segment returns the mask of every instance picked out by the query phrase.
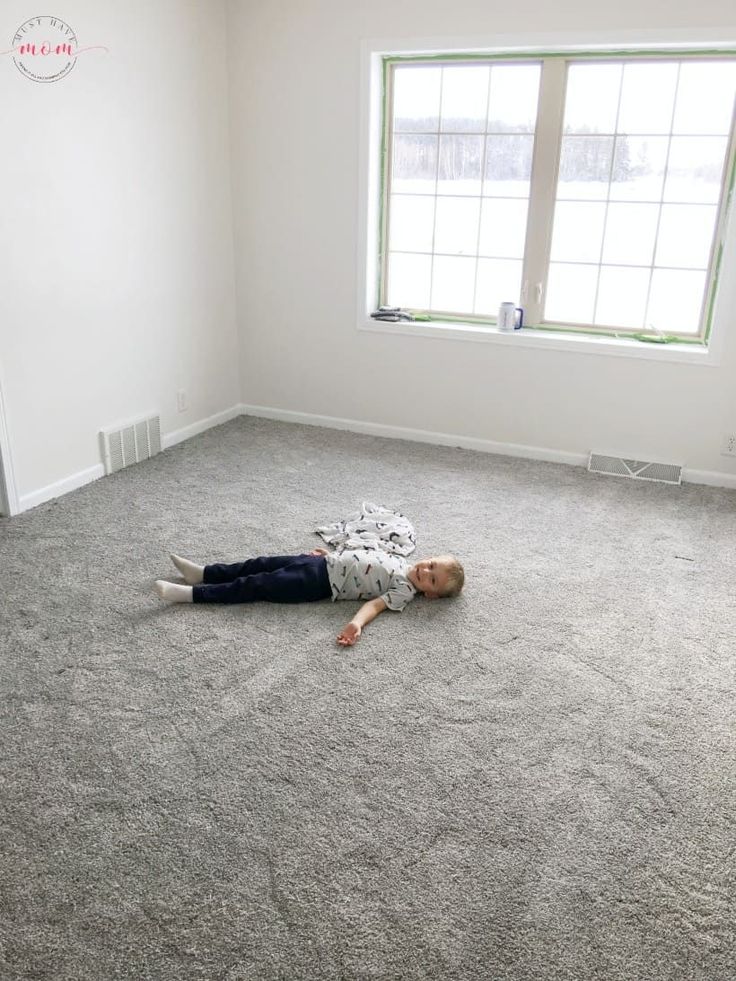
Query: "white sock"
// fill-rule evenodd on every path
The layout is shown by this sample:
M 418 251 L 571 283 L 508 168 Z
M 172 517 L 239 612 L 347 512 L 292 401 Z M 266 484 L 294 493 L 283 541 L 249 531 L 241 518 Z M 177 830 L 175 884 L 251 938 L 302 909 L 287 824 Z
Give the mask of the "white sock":
M 158 580 L 154 582 L 154 589 L 160 598 L 167 601 L 177 603 L 193 603 L 193 592 L 192 587 L 179 584 L 170 583 L 166 581 Z
M 204 565 L 203 567 L 171 552 L 170 557 L 174 564 L 181 573 L 186 582 L 190 585 L 202 583 L 203 579 Z

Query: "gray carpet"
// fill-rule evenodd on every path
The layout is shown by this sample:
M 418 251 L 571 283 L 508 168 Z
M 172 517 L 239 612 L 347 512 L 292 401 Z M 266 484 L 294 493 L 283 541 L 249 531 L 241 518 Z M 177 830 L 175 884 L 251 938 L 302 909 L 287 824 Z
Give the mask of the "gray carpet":
M 205 979 L 209 981 L 479 979 L 730 979 L 736 975 L 734 908 L 734 613 L 736 492 L 686 485 L 681 488 L 594 476 L 575 468 L 240 417 L 148 461 L 0 524 L 3 581 L 0 676 L 0 977 L 4 979 Z M 317 546 L 313 528 L 351 513 L 364 499 L 397 506 L 414 520 L 420 541 L 417 557 L 451 549 L 467 564 L 467 589 L 458 600 L 416 601 L 402 614 L 383 613 L 354 648 L 341 649 L 334 639 L 358 604 L 214 607 L 164 605 L 150 590 L 154 578 L 178 579 L 167 558 L 170 549 L 204 562 Z

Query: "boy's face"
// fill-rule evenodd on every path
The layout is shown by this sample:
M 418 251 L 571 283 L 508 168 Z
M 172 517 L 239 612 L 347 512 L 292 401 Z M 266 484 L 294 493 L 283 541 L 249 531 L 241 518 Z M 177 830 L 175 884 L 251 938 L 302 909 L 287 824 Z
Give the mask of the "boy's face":
M 442 595 L 447 588 L 449 572 L 447 560 L 440 557 L 435 557 L 415 563 L 408 572 L 408 577 L 414 586 L 427 597 L 433 599 Z

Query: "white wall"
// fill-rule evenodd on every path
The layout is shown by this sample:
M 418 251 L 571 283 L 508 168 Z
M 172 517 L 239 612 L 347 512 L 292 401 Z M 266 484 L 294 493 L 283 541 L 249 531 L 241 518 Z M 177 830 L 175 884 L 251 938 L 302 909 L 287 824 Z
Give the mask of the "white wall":
M 440 432 L 579 455 L 593 449 L 685 464 L 692 471 L 720 471 L 736 487 L 736 460 L 720 455 L 721 434 L 736 429 L 736 220 L 732 230 L 716 329 L 725 340 L 719 366 L 686 365 L 438 339 L 398 337 L 360 332 L 356 329 L 360 112 L 359 95 L 361 39 L 404 38 L 558 32 L 561 43 L 567 32 L 611 32 L 641 29 L 711 28 L 714 39 L 736 40 L 736 17 L 732 0 L 661 4 L 658 0 L 624 0 L 615 4 L 590 4 L 585 0 L 551 5 L 532 0 L 503 4 L 478 0 L 415 0 L 250 2 L 229 0 L 233 157 L 243 400 L 248 405 Z
M 82 52 L 70 74 L 54 83 L 33 83 L 20 73 L 9 56 L 0 57 L 3 118 L 3 146 L 0 169 L 3 198 L 0 210 L 0 374 L 16 488 L 21 501 L 43 497 L 42 489 L 100 465 L 97 430 L 151 410 L 160 410 L 164 435 L 196 424 L 239 403 L 231 199 L 225 9 L 222 0 L 128 0 L 124 3 L 67 0 L 49 12 L 67 21 L 77 33 L 79 48 L 102 44 L 110 50 Z M 39 12 L 37 2 L 5 0 L 0 15 L 0 31 L 6 48 L 19 25 Z M 187 390 L 189 410 L 177 413 L 176 390 Z
M 0 57 L 4 135 L 0 166 L 0 403 L 6 414 L 0 449 L 23 507 L 99 472 L 98 430 L 150 410 L 161 411 L 163 432 L 174 438 L 221 417 L 239 403 L 537 447 L 575 455 L 595 447 L 685 463 L 689 468 L 736 477 L 736 461 L 719 455 L 721 433 L 736 430 L 736 342 L 728 335 L 719 367 L 678 365 L 358 332 L 355 325 L 359 168 L 359 75 L 361 38 L 508 33 L 650 28 L 713 28 L 713 38 L 736 38 L 736 19 L 731 0 L 663 6 L 653 0 L 625 0 L 610 11 L 577 0 L 564 9 L 524 0 L 510 7 L 484 2 L 289 0 L 129 0 L 124 4 L 69 0 L 55 13 L 76 28 L 80 47 L 100 44 L 109 50 L 82 53 L 72 73 L 56 83 L 38 84 L 24 78 L 7 55 Z M 736 276 L 733 243 L 717 328 L 731 335 L 736 328 Z M 20 23 L 40 12 L 31 0 L 5 0 L 0 27 L 9 42 Z M 187 412 L 176 412 L 176 391 L 183 387 L 190 398 Z M 372 380 L 382 381 L 380 400 L 369 395 Z

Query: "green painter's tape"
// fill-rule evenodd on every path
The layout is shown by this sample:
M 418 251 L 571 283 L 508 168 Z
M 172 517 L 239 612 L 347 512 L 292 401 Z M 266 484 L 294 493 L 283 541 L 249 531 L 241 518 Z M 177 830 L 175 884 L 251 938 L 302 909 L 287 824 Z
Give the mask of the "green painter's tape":
M 383 288 L 382 275 L 384 250 L 386 246 L 384 239 L 384 203 L 385 195 L 384 191 L 386 176 L 385 170 L 386 166 L 386 138 L 388 123 L 388 108 L 387 104 L 388 92 L 387 80 L 389 69 L 389 61 L 384 58 L 383 63 L 382 90 L 382 121 L 381 144 L 380 177 L 379 224 L 379 260 L 376 279 L 376 296 L 378 300 L 376 306 L 380 305 L 383 301 L 382 292 Z
M 647 334 L 640 333 L 631 335 L 635 339 L 647 343 L 664 344 L 676 342 L 680 339 L 673 335 L 669 335 Z
M 506 61 L 523 59 L 558 58 L 566 58 L 587 59 L 621 57 L 661 58 L 665 60 L 682 57 L 691 57 L 736 56 L 736 48 L 719 49 L 699 49 L 637 50 L 617 49 L 602 51 L 588 51 L 570 50 L 546 51 L 531 50 L 508 52 L 474 52 L 428 55 L 384 56 L 384 61 L 395 63 L 426 62 L 464 60 L 501 60 Z
M 655 343 L 664 344 L 675 343 L 700 347 L 705 347 L 704 343 L 700 338 L 684 337 L 673 335 L 665 335 L 638 333 L 627 333 L 622 331 L 606 330 L 590 330 L 554 324 L 541 324 L 537 325 L 524 325 L 523 333 L 527 335 L 532 333 L 561 334 L 585 337 L 592 337 L 609 338 L 619 340 L 635 340 L 645 343 Z M 441 317 L 434 317 L 424 314 L 414 314 L 414 321 L 428 322 L 439 325 L 446 324 L 456 324 L 461 326 L 480 327 L 496 327 L 496 322 L 491 320 L 484 320 L 445 316 Z
M 723 242 L 720 242 L 715 264 L 715 271 L 709 301 L 704 338 L 705 344 L 709 341 L 712 325 L 713 313 L 720 275 L 723 250 Z M 724 227 L 728 227 L 729 217 L 734 201 L 734 184 L 736 180 L 736 153 L 734 153 L 727 193 L 726 206 L 726 213 L 724 217 Z
M 646 343 L 676 343 L 704 347 L 704 341 L 699 338 L 687 337 L 673 335 L 637 333 L 628 333 L 624 331 L 588 330 L 581 328 L 572 328 L 561 325 L 546 325 L 525 326 L 525 330 L 560 334 L 571 334 L 586 337 L 598 337 L 611 338 L 619 340 L 635 340 Z
M 712 288 L 711 287 L 706 324 L 706 328 L 704 336 L 704 343 L 708 342 L 711 333 L 713 313 L 718 286 L 718 282 L 720 274 L 721 262 L 723 251 L 723 245 L 720 244 L 716 260 L 715 271 Z

